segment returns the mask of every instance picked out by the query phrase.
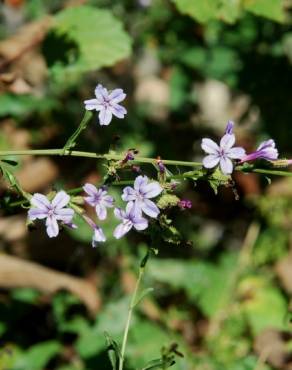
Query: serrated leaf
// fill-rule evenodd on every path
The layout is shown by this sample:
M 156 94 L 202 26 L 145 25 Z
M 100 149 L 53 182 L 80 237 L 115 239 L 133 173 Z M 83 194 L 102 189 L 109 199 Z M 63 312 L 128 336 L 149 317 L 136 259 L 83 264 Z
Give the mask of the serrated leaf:
M 64 36 L 75 43 L 79 52 L 74 54 L 68 64 L 62 66 L 73 72 L 84 72 L 114 65 L 117 62 L 129 56 L 131 49 L 131 40 L 128 34 L 124 30 L 121 22 L 113 16 L 111 12 L 107 10 L 83 5 L 85 6 L 71 7 L 63 10 L 54 17 L 54 23 L 53 30 L 57 35 Z
M 256 15 L 271 19 L 272 20 L 279 22 L 283 22 L 284 20 L 284 4 L 283 0 L 245 0 L 243 3 L 244 9 Z

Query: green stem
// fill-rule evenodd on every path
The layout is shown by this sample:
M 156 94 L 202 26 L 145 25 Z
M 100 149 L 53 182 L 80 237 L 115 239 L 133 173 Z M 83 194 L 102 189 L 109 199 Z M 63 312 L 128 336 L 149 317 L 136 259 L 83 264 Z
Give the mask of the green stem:
M 144 273 L 146 264 L 148 260 L 150 254 L 150 250 L 148 250 L 146 255 L 143 259 L 140 265 L 138 278 L 135 285 L 134 291 L 132 295 L 128 311 L 128 314 L 125 327 L 124 332 L 121 350 L 118 370 L 123 370 L 123 368 L 125 357 L 125 353 L 127 342 L 130 325 L 133 312 L 134 308 L 136 305 L 138 301 L 137 300 L 137 296 L 140 286 L 141 281 Z
M 80 157 L 110 160 L 123 160 L 126 154 L 111 154 L 113 153 L 105 154 L 100 154 L 92 152 L 66 150 L 62 149 L 51 149 L 29 150 L 20 150 L 4 151 L 0 151 L 0 156 L 11 156 L 34 155 L 38 155 L 55 156 L 59 155 L 64 156 Z M 201 167 L 203 163 L 197 162 L 182 161 L 172 160 L 163 160 L 163 163 L 167 165 L 187 166 L 192 167 L 197 166 Z M 155 158 L 139 157 L 135 157 L 135 160 L 131 161 L 131 163 L 144 163 L 155 164 L 157 160 Z
M 111 153 L 105 154 L 101 154 L 92 152 L 80 151 L 73 151 L 62 148 L 60 149 L 19 150 L 4 151 L 0 151 L 0 156 L 15 156 L 30 155 L 61 156 L 66 156 L 79 157 L 99 159 L 110 160 L 123 160 L 125 156 L 124 154 L 115 154 Z M 250 168 L 246 169 L 241 166 L 238 166 L 234 169 L 247 173 L 252 172 L 270 175 L 285 176 L 292 177 L 292 172 L 270 169 Z M 162 161 L 165 165 L 169 165 L 191 167 L 202 167 L 202 163 L 200 162 L 169 160 L 166 159 Z M 143 163 L 156 164 L 157 159 L 153 158 L 143 157 L 137 157 L 130 163 L 136 164 Z

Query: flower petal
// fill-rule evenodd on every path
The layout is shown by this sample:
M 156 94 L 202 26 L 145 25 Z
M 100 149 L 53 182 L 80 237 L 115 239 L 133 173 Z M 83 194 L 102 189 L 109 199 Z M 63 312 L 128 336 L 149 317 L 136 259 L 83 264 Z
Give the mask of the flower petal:
M 207 168 L 212 168 L 218 165 L 218 164 L 220 160 L 220 156 L 211 154 L 203 158 L 203 162 L 202 162 L 204 167 Z
M 46 224 L 47 230 L 46 228 L 47 233 L 50 238 L 55 237 L 59 234 L 59 227 L 56 218 L 53 216 L 51 216 L 46 219 Z
M 245 150 L 243 148 L 239 147 L 235 147 L 231 148 L 227 153 L 227 156 L 232 159 L 242 159 L 245 155 Z
M 108 100 L 108 90 L 105 88 L 100 84 L 98 84 L 95 89 L 95 94 L 96 98 L 100 104 L 104 103 L 105 100 Z
M 140 175 L 137 177 L 136 178 L 134 182 L 134 188 L 137 192 L 138 191 L 144 186 L 148 183 L 148 178 L 149 177 Z
M 161 186 L 160 186 L 158 182 L 153 182 L 144 186 L 143 189 L 144 196 L 147 198 L 153 198 L 159 195 L 163 190 Z
M 124 223 L 122 223 L 118 225 L 115 229 L 113 234 L 116 239 L 120 239 L 122 237 L 127 233 L 130 231 L 133 226 L 133 224 L 129 221 Z
M 126 96 L 126 95 L 123 91 L 123 89 L 122 89 L 118 88 L 120 89 L 115 89 L 109 94 L 109 98 L 111 102 L 118 103 L 124 100 Z
M 224 175 L 228 175 L 232 173 L 233 169 L 233 165 L 232 161 L 228 158 L 226 157 L 222 157 L 220 160 L 220 167 L 221 171 Z
M 97 188 L 92 184 L 88 183 L 86 183 L 83 187 L 83 189 L 87 194 L 91 196 L 95 196 L 98 192 Z
M 32 197 L 30 201 L 31 205 L 32 205 L 35 207 L 43 210 L 46 211 L 51 207 L 51 204 L 47 197 L 42 194 L 38 193 L 35 193 Z
M 228 151 L 234 145 L 235 141 L 235 135 L 233 134 L 226 134 L 221 138 L 220 143 L 220 148 L 225 151 Z
M 148 227 L 148 223 L 147 219 L 143 218 L 136 218 L 134 221 L 133 225 L 135 229 L 139 231 L 144 230 Z
M 154 218 L 158 218 L 157 217 L 160 212 L 159 208 L 157 207 L 155 203 L 147 199 L 144 199 L 143 203 L 141 203 L 141 207 L 143 212 L 150 217 Z
M 60 209 L 56 209 L 54 213 L 56 220 L 57 220 L 61 221 L 65 223 L 69 223 L 71 222 L 74 215 L 74 210 L 70 208 L 64 208 Z
M 45 211 L 41 209 L 37 208 L 30 208 L 28 212 L 28 218 L 33 221 L 34 220 L 39 219 L 43 219 L 47 217 L 48 217 L 48 213 Z
M 109 196 L 110 195 L 106 195 L 104 196 L 103 196 L 102 200 L 102 204 L 106 207 L 110 208 L 113 207 L 114 201 L 113 197 Z
M 59 191 L 55 196 L 51 203 L 54 208 L 55 206 L 55 209 L 60 209 L 67 205 L 68 204 L 70 200 L 70 196 L 64 191 Z
M 136 192 L 132 187 L 128 186 L 123 189 L 123 193 L 121 197 L 122 199 L 123 200 L 127 202 L 136 200 L 137 196 Z
M 121 208 L 116 208 L 115 207 L 114 212 L 115 217 L 121 220 L 123 220 L 126 216 L 125 210 L 124 212 Z
M 201 147 L 206 153 L 210 154 L 214 154 L 214 155 L 218 153 L 220 149 L 218 145 L 212 140 L 208 138 L 203 138 L 201 143 Z
M 99 104 L 98 100 L 96 99 L 91 99 L 89 100 L 85 100 L 84 102 L 86 111 L 87 110 L 96 110 L 96 109 Z
M 127 114 L 127 110 L 123 107 L 121 105 L 115 104 L 111 104 L 110 108 L 112 113 L 112 114 L 121 119 L 124 118 L 124 115 Z
M 233 130 L 234 122 L 230 120 L 229 120 L 226 126 L 225 133 L 226 134 L 233 134 Z
M 97 216 L 100 220 L 105 220 L 107 216 L 107 210 L 105 206 L 101 204 L 97 204 L 95 207 L 96 212 Z
M 101 242 L 105 242 L 106 240 L 106 238 L 104 234 L 102 229 L 100 227 L 96 226 L 94 230 L 94 232 L 92 240 L 92 246 L 95 247 L 97 246 L 97 243 Z
M 104 108 L 102 110 L 101 108 L 99 115 L 99 119 L 100 125 L 109 125 L 112 119 L 112 113 L 110 109 L 102 107 Z

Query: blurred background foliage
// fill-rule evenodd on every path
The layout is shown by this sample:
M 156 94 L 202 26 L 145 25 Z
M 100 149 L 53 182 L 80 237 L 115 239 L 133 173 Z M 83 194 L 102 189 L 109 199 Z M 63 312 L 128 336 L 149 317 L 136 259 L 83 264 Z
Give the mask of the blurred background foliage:
M 26 0 L 7 0 L 1 2 L 0 49 L 0 150 L 62 147 L 83 116 L 83 100 L 90 98 L 97 83 L 102 83 L 109 88 L 122 87 L 127 93 L 128 116 L 122 121 L 116 120 L 105 129 L 93 121 L 80 139 L 79 148 L 102 153 L 112 149 L 122 152 L 134 147 L 144 156 L 159 156 L 169 159 L 198 160 L 202 158 L 200 139 L 205 135 L 216 138 L 221 135 L 228 119 L 235 120 L 238 143 L 250 151 L 264 138 L 274 137 L 282 157 L 291 157 L 292 78 L 291 67 L 292 59 L 291 0 Z M 224 370 L 245 370 L 292 369 L 291 300 L 292 284 L 291 226 L 292 185 L 290 179 L 272 179 L 239 173 L 234 175 L 234 187 L 220 188 L 217 195 L 203 183 L 190 182 L 179 186 L 177 196 L 192 199 L 192 210 L 166 209 L 165 227 L 155 241 L 159 254 L 149 262 L 143 286 L 155 288 L 141 303 L 135 313 L 130 333 L 126 362 L 126 369 L 143 369 L 150 360 L 178 351 L 173 369 Z M 139 261 L 149 240 L 134 234 L 119 241 L 110 236 L 105 244 L 94 250 L 90 246 L 91 231 L 81 223 L 77 231 L 65 232 L 56 240 L 48 240 L 41 226 L 31 232 L 27 232 L 25 212 L 21 207 L 7 207 L 19 199 L 1 181 L 0 254 L 0 369 L 27 370 L 55 369 L 60 370 L 111 369 L 106 350 L 105 331 L 120 342 L 127 312 L 128 296 L 134 285 Z M 46 193 L 53 189 L 78 187 L 86 181 L 100 182 L 105 172 L 104 166 L 91 160 L 71 158 L 10 157 L 18 162 L 14 172 L 26 191 Z M 112 216 L 103 227 L 108 236 L 116 222 Z M 121 188 L 112 188 L 111 193 L 118 198 Z M 154 174 L 153 168 L 143 168 L 147 173 Z

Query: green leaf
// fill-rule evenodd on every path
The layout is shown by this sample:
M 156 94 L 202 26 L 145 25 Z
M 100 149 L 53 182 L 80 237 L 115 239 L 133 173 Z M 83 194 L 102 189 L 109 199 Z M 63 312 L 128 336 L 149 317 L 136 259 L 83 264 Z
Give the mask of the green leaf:
M 230 283 L 228 278 L 232 273 L 236 265 L 237 255 L 233 253 L 223 255 L 219 262 L 215 264 L 200 262 L 172 260 L 171 259 L 157 260 L 153 260 L 148 269 L 148 275 L 161 282 L 168 284 L 175 289 L 184 289 L 191 300 L 197 304 L 206 316 L 211 317 L 224 305 L 225 300 L 229 293 Z
M 108 344 L 107 349 L 108 354 L 113 370 L 116 370 L 118 366 L 119 361 L 121 358 L 121 352 L 119 347 L 116 341 L 113 340 L 110 335 L 106 332 L 104 334 L 106 338 L 107 344 Z
M 172 358 L 162 359 L 156 359 L 151 361 L 144 367 L 140 370 L 149 370 L 162 369 L 166 369 L 170 367 L 175 364 L 174 357 L 173 355 Z
M 15 364 L 15 369 L 20 370 L 41 370 L 45 368 L 49 360 L 56 355 L 59 351 L 61 347 L 60 343 L 54 340 L 40 343 L 31 347 L 18 358 Z
M 282 330 L 286 328 L 285 320 L 287 316 L 288 309 L 287 304 L 280 290 L 271 284 L 265 277 L 259 276 L 249 277 L 242 281 L 239 287 L 239 293 L 242 298 L 242 309 L 246 315 L 254 335 L 258 334 L 266 328 L 273 328 Z
M 212 19 L 216 18 L 218 6 L 219 3 L 218 0 L 194 0 L 196 1 L 188 0 L 173 0 L 173 1 L 176 5 L 178 9 L 181 13 L 186 14 L 198 21 L 204 23 Z
M 256 15 L 260 16 L 279 22 L 283 22 L 284 20 L 284 4 L 283 0 L 245 0 L 243 3 L 245 9 L 250 12 Z
M 69 63 L 61 66 L 67 68 L 71 72 L 84 72 L 114 65 L 117 62 L 129 56 L 131 49 L 131 40 L 128 34 L 124 30 L 120 21 L 114 17 L 110 11 L 89 6 L 80 6 L 78 7 L 69 7 L 61 11 L 55 16 L 53 30 L 57 36 L 63 37 L 64 36 L 75 43 L 78 49 L 78 53 L 74 53 L 69 59 Z

